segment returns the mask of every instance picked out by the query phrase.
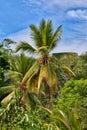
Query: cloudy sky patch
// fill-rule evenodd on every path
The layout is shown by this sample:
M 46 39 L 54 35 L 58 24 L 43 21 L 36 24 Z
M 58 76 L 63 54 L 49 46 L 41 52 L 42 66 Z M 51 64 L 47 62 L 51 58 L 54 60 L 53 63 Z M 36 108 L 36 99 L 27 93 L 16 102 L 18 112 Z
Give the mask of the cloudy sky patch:
M 82 20 L 84 19 L 87 20 L 87 9 L 75 9 L 77 10 L 74 9 L 72 10 L 67 11 L 67 15 L 73 18 L 83 19 Z
M 63 26 L 63 32 L 61 37 L 61 41 L 58 45 L 56 49 L 53 51 L 74 51 L 80 53 L 84 53 L 82 52 L 87 51 L 87 8 L 87 0 L 72 0 L 74 1 L 68 0 L 63 0 L 65 1 L 59 0 L 8 0 L 10 1 L 4 0 L 0 0 L 0 42 L 5 38 L 9 37 L 10 38 L 16 41 L 18 41 L 22 40 L 27 41 L 32 44 L 34 44 L 33 43 L 30 37 L 30 30 L 29 25 L 32 24 L 38 25 L 43 17 L 45 20 L 51 19 L 53 23 L 54 31 L 61 23 Z

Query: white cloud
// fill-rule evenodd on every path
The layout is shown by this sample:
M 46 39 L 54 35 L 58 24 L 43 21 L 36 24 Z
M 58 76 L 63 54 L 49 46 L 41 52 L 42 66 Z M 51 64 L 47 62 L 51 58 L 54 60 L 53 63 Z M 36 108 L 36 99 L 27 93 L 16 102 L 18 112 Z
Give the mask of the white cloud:
M 61 42 L 63 41 L 61 41 L 58 45 L 53 51 L 56 52 L 75 52 L 79 54 L 81 54 L 87 51 L 86 45 L 87 47 L 87 42 L 84 42 L 80 40 L 71 40 L 73 41 L 68 41 L 66 44 L 66 41 Z
M 67 11 L 67 15 L 74 18 L 84 19 L 87 20 L 87 9 L 80 9 L 74 10 L 75 9 Z
M 45 15 L 45 19 L 47 14 L 48 14 L 48 18 L 51 17 L 52 17 L 53 20 L 55 16 L 59 16 L 55 18 L 55 19 L 59 21 L 65 19 L 66 15 L 63 13 L 67 10 L 73 8 L 82 8 L 80 7 L 85 8 L 87 8 L 87 0 L 72 0 L 74 1 L 68 0 L 63 0 L 65 1 L 59 0 L 22 0 L 22 2 L 25 7 L 26 8 L 30 8 L 30 13 L 35 14 L 39 16 L 44 17 Z
M 29 33 L 30 35 L 29 28 L 26 28 L 26 29 L 19 31 L 15 33 L 11 34 L 8 36 L 7 37 L 12 39 L 13 40 L 17 42 L 22 40 L 27 41 L 31 40 L 30 39 L 30 37 Z
M 49 8 L 53 9 L 51 8 L 56 6 L 61 7 L 62 7 L 66 9 L 66 8 L 75 7 L 75 6 L 78 7 L 84 7 L 82 6 L 87 7 L 87 0 L 72 0 L 74 1 L 68 0 L 63 0 L 65 1 L 59 0 L 50 0 L 52 1 L 48 0 L 38 0 L 40 1 L 36 0 L 22 0 L 23 4 L 25 4 L 27 6 L 32 6 L 36 5 L 36 8 L 41 9 L 51 9 Z M 39 5 L 40 8 L 38 8 Z

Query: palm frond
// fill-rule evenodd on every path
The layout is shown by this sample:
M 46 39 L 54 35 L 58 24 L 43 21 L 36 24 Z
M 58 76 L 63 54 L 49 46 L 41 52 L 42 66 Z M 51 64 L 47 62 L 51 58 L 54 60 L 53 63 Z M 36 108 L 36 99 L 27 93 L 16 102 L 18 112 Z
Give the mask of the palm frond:
M 20 82 L 20 81 L 23 76 L 22 74 L 16 71 L 11 71 L 10 69 L 9 73 L 6 74 L 5 79 L 5 84 L 10 84 L 11 85 L 18 86 Z
M 1 101 L 2 104 L 8 104 L 9 103 L 11 99 L 15 97 L 15 91 L 12 92 Z
M 61 27 L 62 29 L 62 25 L 60 25 L 55 32 L 51 40 L 51 41 L 50 45 L 49 50 L 52 50 L 57 44 L 57 42 L 60 38 L 60 36 L 62 32 Z
M 28 43 L 24 41 L 21 41 L 17 47 L 16 48 L 16 52 L 18 52 L 20 50 L 26 51 L 30 53 L 33 53 L 33 55 L 36 50 L 34 47 L 33 47 Z
M 25 105 L 28 110 L 34 107 L 36 106 L 34 105 L 41 105 L 41 103 L 36 94 L 28 91 L 25 91 L 24 95 L 23 93 L 22 101 L 23 101 Z
M 31 37 L 35 42 L 36 47 L 41 47 L 42 45 L 42 37 L 38 28 L 33 24 L 31 25 L 30 26 L 31 31 L 32 29 L 31 36 Z
M 38 48 L 37 51 L 34 52 L 37 54 L 38 54 L 42 52 L 47 52 L 48 48 L 48 46 L 42 46 Z
M 39 26 L 40 32 L 42 34 L 46 23 L 44 19 L 42 19 Z
M 43 29 L 42 35 L 43 45 L 48 46 L 50 45 L 50 43 L 52 36 L 52 29 L 53 31 L 52 26 L 52 22 L 53 21 L 49 20 L 45 23 L 45 25 Z
M 32 57 L 25 56 L 22 52 L 22 54 L 19 55 L 21 56 L 17 55 L 11 58 L 10 63 L 11 69 L 12 71 L 16 71 L 16 72 L 21 74 L 23 77 L 27 71 L 28 71 L 35 61 L 36 60 Z M 14 63 L 14 64 L 13 65 L 13 63 Z
M 58 115 L 54 115 L 54 113 L 48 109 L 41 106 L 42 109 L 46 112 L 47 112 L 51 119 L 53 119 L 64 124 L 65 127 L 69 130 L 71 130 L 70 124 L 68 119 L 66 115 L 60 110 L 58 108 Z
M 5 38 L 2 43 L 3 43 L 7 44 L 5 45 L 16 44 L 16 42 L 8 38 Z
M 0 87 L 0 100 L 1 100 L 7 96 L 8 94 L 15 90 L 15 86 L 13 85 L 9 86 L 6 86 Z
M 42 65 L 40 71 L 38 82 L 38 93 L 40 93 L 41 84 L 44 78 L 45 81 L 46 80 L 47 83 L 49 79 L 48 70 L 48 69 L 47 65 Z
M 32 92 L 37 93 L 38 80 L 38 77 L 39 73 L 36 73 L 32 78 L 27 81 L 27 87 L 31 93 Z
M 39 70 L 39 63 L 37 62 L 36 61 L 33 65 L 27 72 L 22 80 L 21 84 L 26 82 L 28 80 L 32 78 L 32 76 L 34 76 Z
M 21 72 L 24 77 L 25 74 L 31 67 L 35 61 L 35 59 L 31 57 L 28 57 L 23 54 L 21 54 L 19 60 L 19 64 L 20 74 Z
M 69 113 L 69 118 L 71 125 L 72 129 L 78 130 L 82 130 L 82 125 L 80 120 L 79 122 L 79 117 L 77 113 L 75 112 L 70 113 L 72 112 Z
M 51 41 L 53 34 L 52 21 L 50 20 L 48 20 L 46 26 L 46 33 L 45 31 L 46 39 L 45 44 L 49 46 L 50 46 Z
M 58 79 L 52 64 L 50 62 L 49 64 L 49 75 L 51 87 L 52 90 L 52 94 L 54 94 L 58 92 Z
M 69 68 L 67 66 L 63 66 L 62 68 L 64 71 L 64 73 L 65 71 L 68 75 L 73 76 L 75 77 L 75 73 Z
M 66 117 L 64 113 L 63 112 L 63 116 L 59 110 L 59 114 L 57 116 L 55 115 L 51 115 L 51 118 L 59 122 L 63 123 L 65 127 L 69 130 L 71 130 L 71 126 L 70 126 L 68 118 Z
M 48 115 L 51 115 L 52 113 L 52 111 L 47 108 L 46 108 L 42 106 L 40 106 L 41 109 L 48 113 Z
M 55 73 L 51 67 L 51 66 L 47 64 L 48 65 L 42 65 L 40 71 L 38 82 L 38 92 L 40 92 L 41 85 L 43 80 L 45 80 L 45 81 L 49 87 L 52 92 L 52 93 L 57 92 L 58 88 L 58 81 Z
M 38 93 L 40 93 L 40 90 L 43 79 L 45 79 L 47 83 L 48 79 L 47 66 L 46 65 L 42 65 L 40 71 L 38 82 Z

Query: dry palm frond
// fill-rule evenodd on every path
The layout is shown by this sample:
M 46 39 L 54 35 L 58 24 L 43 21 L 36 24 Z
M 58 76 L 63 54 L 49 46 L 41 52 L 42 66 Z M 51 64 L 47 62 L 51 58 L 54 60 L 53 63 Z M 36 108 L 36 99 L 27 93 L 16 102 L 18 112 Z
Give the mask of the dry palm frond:
M 47 65 L 42 65 L 40 71 L 38 82 L 38 92 L 40 92 L 40 90 L 42 82 L 45 82 L 47 85 L 48 87 L 49 86 L 50 91 L 54 93 L 56 91 L 57 91 L 58 86 L 58 82 L 55 72 L 51 69 L 50 65 L 46 64 Z M 45 87 L 46 87 L 46 86 L 45 86 Z
M 12 98 L 15 98 L 15 92 L 14 91 L 12 92 L 1 101 L 2 104 L 8 104 Z
M 64 71 L 64 73 L 65 71 L 68 75 L 73 76 L 75 77 L 75 73 L 69 68 L 67 66 L 63 66 L 62 68 Z

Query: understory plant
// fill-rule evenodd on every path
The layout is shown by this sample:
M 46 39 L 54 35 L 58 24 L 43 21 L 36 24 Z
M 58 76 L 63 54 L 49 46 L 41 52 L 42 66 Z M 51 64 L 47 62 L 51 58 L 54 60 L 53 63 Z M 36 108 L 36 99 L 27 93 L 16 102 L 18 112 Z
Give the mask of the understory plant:
M 39 104 L 39 105 L 37 104 L 33 107 L 30 109 L 26 109 L 25 104 L 24 105 L 21 101 L 22 94 L 20 90 L 16 90 L 15 93 L 15 98 L 12 98 L 9 103 L 9 104 L 5 106 L 3 103 L 2 106 L 0 109 L 0 130 L 15 130 L 13 129 L 22 130 L 82 130 L 81 127 L 80 123 L 78 119 L 78 117 L 76 113 L 71 113 L 68 115 L 67 115 L 63 112 L 61 110 L 57 109 L 57 113 L 56 114 L 53 110 L 51 111 L 48 109 Z

